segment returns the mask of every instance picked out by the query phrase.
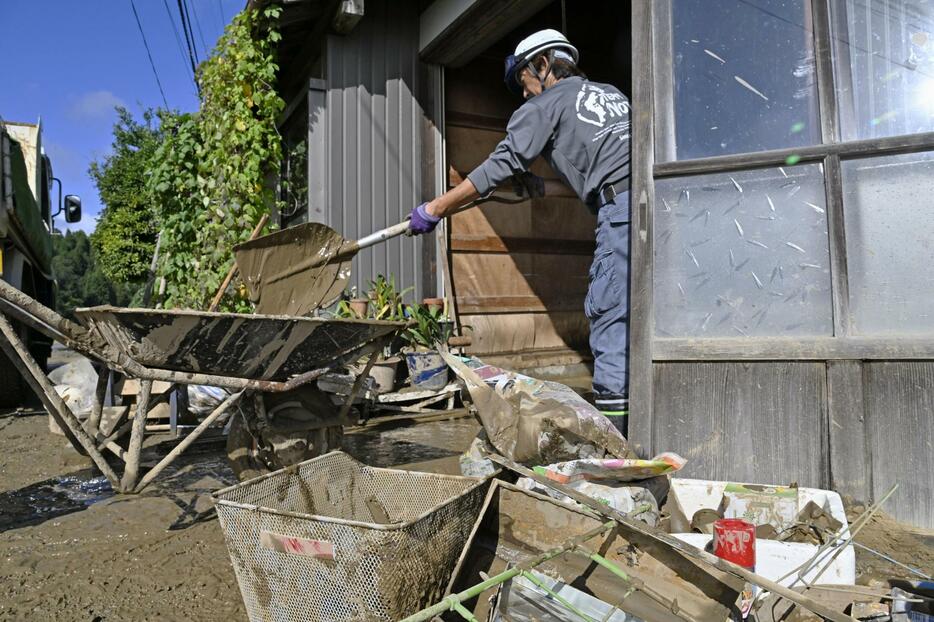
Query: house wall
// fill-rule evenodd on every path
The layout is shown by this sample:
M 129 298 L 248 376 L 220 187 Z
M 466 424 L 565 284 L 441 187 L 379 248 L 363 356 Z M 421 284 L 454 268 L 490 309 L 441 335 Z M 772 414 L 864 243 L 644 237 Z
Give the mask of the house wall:
M 416 3 L 368 0 L 364 17 L 348 36 L 327 35 L 324 80 L 313 80 L 309 94 L 309 183 L 311 190 L 308 220 L 324 222 L 351 240 L 402 221 L 415 206 L 434 195 L 436 188 L 436 91 L 439 86 L 440 69 L 421 63 L 418 57 L 418 13 Z M 350 285 L 363 293 L 378 273 L 394 277 L 398 288 L 414 288 L 410 295 L 414 299 L 435 294 L 434 242 L 430 236 L 394 239 L 361 252 L 355 257 Z
M 758 7 L 736 0 L 633 0 L 633 162 L 632 331 L 630 440 L 644 456 L 673 449 L 690 460 L 679 476 L 826 487 L 865 501 L 879 500 L 895 483 L 899 488 L 883 509 L 898 519 L 926 528 L 934 528 L 934 427 L 934 283 L 920 267 L 934 263 L 930 210 L 918 210 L 930 193 L 934 156 L 934 123 L 917 121 L 918 104 L 909 89 L 920 74 L 898 61 L 914 41 L 901 20 L 915 5 L 897 0 L 881 18 L 853 0 L 788 0 L 782 9 L 795 15 L 764 14 Z

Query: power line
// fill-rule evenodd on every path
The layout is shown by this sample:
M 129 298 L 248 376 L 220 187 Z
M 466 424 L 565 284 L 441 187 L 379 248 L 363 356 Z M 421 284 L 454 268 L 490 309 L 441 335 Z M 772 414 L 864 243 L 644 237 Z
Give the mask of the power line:
M 197 55 L 194 49 L 193 43 L 188 26 L 183 7 L 182 0 L 177 0 L 177 4 L 183 31 L 185 35 L 185 40 L 188 50 L 188 54 L 196 86 L 200 95 L 200 86 L 197 80 Z
M 131 6 L 144 46 L 146 50 L 148 59 L 150 64 L 162 98 L 165 108 L 169 108 L 165 94 L 155 66 L 141 23 L 135 4 L 134 0 L 130 0 Z
M 177 46 L 183 65 L 188 73 L 190 74 L 196 89 L 197 89 L 197 84 L 188 64 L 188 60 L 186 56 L 184 48 L 181 41 L 181 37 L 175 21 L 169 8 L 167 0 L 163 0 L 163 4 L 175 35 Z
M 183 18 L 183 26 L 187 33 L 195 59 L 198 64 L 201 62 L 198 54 L 196 42 L 194 34 L 193 23 L 189 12 L 188 3 L 184 0 L 178 0 Z
M 202 46 L 202 49 L 206 58 L 209 57 L 209 50 L 206 45 L 202 30 L 200 24 L 200 20 L 197 11 L 195 3 L 191 3 L 191 13 L 194 17 L 194 23 L 195 23 Z

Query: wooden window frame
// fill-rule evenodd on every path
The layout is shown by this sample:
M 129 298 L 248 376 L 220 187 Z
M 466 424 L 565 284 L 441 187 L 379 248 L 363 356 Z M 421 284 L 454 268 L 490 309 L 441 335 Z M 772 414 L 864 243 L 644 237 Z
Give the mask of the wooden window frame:
M 810 146 L 677 161 L 655 162 L 655 153 L 674 148 L 664 142 L 673 132 L 657 132 L 655 111 L 670 117 L 670 72 L 671 0 L 634 0 L 632 7 L 632 63 L 640 69 L 633 76 L 633 232 L 631 302 L 631 378 L 634 415 L 644 407 L 650 409 L 652 361 L 743 360 L 856 360 L 934 359 L 934 338 L 851 336 L 841 162 L 847 160 L 934 150 L 934 132 L 841 142 L 831 43 L 830 0 L 811 0 L 816 71 L 822 144 Z M 823 163 L 830 250 L 834 336 L 817 338 L 753 337 L 723 338 L 664 338 L 654 335 L 653 288 L 653 224 L 654 184 L 657 179 L 788 165 L 788 157 L 793 157 L 800 163 Z M 667 117 L 659 122 L 672 123 Z

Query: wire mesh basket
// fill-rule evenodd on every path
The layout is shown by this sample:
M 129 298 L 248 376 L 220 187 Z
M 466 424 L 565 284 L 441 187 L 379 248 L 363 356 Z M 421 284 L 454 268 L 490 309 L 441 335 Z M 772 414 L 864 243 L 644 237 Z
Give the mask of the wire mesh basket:
M 481 508 L 488 480 L 370 467 L 339 451 L 215 492 L 213 498 L 250 621 L 278 622 L 398 620 L 443 597 L 443 590 Z

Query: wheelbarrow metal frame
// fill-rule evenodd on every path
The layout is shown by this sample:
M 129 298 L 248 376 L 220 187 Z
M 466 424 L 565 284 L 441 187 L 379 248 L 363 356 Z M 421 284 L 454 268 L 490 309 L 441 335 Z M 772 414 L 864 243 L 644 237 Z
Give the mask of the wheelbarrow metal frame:
M 96 333 L 62 316 L 0 279 L 0 347 L 40 399 L 76 451 L 88 456 L 118 492 L 138 493 L 223 415 L 229 411 L 247 392 L 280 392 L 289 391 L 312 381 L 335 368 L 368 355 L 377 354 L 394 336 L 393 332 L 340 351 L 327 366 L 310 370 L 284 381 L 262 380 L 219 375 L 168 370 L 144 366 L 110 345 Z M 235 391 L 140 479 L 139 462 L 153 381 L 164 381 L 181 385 L 199 384 L 216 386 Z M 108 371 L 99 375 L 91 412 L 86 424 L 82 424 L 55 390 L 47 375 L 17 334 L 9 319 L 14 319 L 106 366 Z M 104 436 L 100 428 L 107 377 L 113 371 L 141 380 L 135 414 L 131 421 L 117 424 L 109 436 Z M 365 383 L 356 381 L 336 420 L 344 418 Z M 106 449 L 124 462 L 124 474 L 120 478 L 102 453 Z M 129 446 L 125 451 L 116 442 L 129 428 L 131 436 Z M 365 379 L 369 368 L 377 357 L 371 356 L 365 371 L 360 377 Z

